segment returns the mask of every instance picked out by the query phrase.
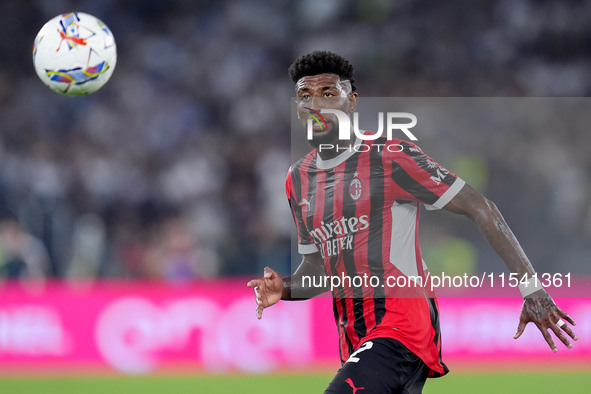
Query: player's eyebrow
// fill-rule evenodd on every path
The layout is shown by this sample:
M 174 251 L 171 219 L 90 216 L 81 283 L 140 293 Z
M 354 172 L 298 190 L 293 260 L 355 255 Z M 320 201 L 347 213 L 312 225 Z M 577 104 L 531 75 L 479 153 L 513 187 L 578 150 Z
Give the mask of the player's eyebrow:
M 337 86 L 335 85 L 331 85 L 327 86 L 320 87 L 321 91 L 325 91 L 333 89 L 337 89 Z M 307 92 L 311 91 L 311 89 L 307 87 L 302 87 L 304 88 L 298 88 L 297 92 L 299 93 L 302 92 Z

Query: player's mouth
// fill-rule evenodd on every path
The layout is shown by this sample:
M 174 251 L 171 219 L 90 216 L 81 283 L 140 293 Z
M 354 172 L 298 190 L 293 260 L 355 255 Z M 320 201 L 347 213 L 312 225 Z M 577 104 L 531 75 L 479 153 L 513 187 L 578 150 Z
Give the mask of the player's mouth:
M 312 122 L 312 130 L 314 134 L 321 133 L 325 133 L 330 131 L 332 125 L 332 121 L 327 119 L 323 123 L 319 123 L 315 121 Z
M 322 125 L 317 124 L 319 123 L 314 123 L 312 128 L 313 132 L 317 133 L 327 131 L 327 130 L 326 126 Z

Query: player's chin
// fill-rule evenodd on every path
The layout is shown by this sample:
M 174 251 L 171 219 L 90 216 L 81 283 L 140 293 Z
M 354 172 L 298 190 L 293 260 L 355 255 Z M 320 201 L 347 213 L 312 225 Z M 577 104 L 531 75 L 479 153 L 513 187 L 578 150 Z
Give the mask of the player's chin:
M 318 131 L 319 132 L 314 131 L 312 135 L 312 139 L 308 141 L 313 147 L 318 148 L 322 144 L 334 144 L 338 136 L 333 130 L 329 129 L 328 130 Z

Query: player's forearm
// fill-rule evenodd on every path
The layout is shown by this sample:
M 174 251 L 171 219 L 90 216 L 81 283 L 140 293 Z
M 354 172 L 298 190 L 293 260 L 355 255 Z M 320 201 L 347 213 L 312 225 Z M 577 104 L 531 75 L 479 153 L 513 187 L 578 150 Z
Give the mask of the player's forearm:
M 302 278 L 298 278 L 294 276 L 290 276 L 282 278 L 283 284 L 283 289 L 281 299 L 287 301 L 292 301 L 307 300 L 315 297 L 319 295 L 328 290 L 328 289 L 320 287 L 308 286 L 302 285 Z
M 535 273 L 534 269 L 518 241 L 498 209 L 494 203 L 483 197 L 483 206 L 478 209 L 470 215 L 467 215 L 475 224 L 479 231 L 505 263 L 509 270 L 518 274 L 520 277 L 526 274 L 529 277 Z
M 522 276 L 526 274 L 530 276 L 536 273 L 534 269 L 518 241 L 498 209 L 494 203 L 486 198 L 470 186 L 467 183 L 460 191 L 444 208 L 451 212 L 464 215 L 474 222 L 479 231 L 505 263 L 509 270 Z
M 300 265 L 293 275 L 282 279 L 283 283 L 282 300 L 306 300 L 317 296 L 328 290 L 328 288 L 319 286 L 313 286 L 317 283 L 324 283 L 321 279 L 326 274 L 322 265 L 322 261 L 317 258 L 309 256 L 304 256 Z
M 281 299 L 285 301 L 289 301 L 306 300 L 314 297 L 315 295 L 312 294 L 308 295 L 304 295 L 304 292 L 300 289 L 296 288 L 294 292 L 296 296 L 295 299 L 292 295 L 292 287 L 293 283 L 292 280 L 292 276 L 282 278 L 283 284 L 283 289 Z

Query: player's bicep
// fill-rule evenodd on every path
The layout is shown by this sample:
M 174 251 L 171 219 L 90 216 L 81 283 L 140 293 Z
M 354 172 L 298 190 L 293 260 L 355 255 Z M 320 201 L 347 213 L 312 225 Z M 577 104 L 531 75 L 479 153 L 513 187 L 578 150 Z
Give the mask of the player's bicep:
M 465 184 L 462 189 L 442 208 L 450 212 L 464 215 L 472 219 L 484 214 L 490 210 L 492 202 L 484 197 L 484 196 L 469 185 Z

